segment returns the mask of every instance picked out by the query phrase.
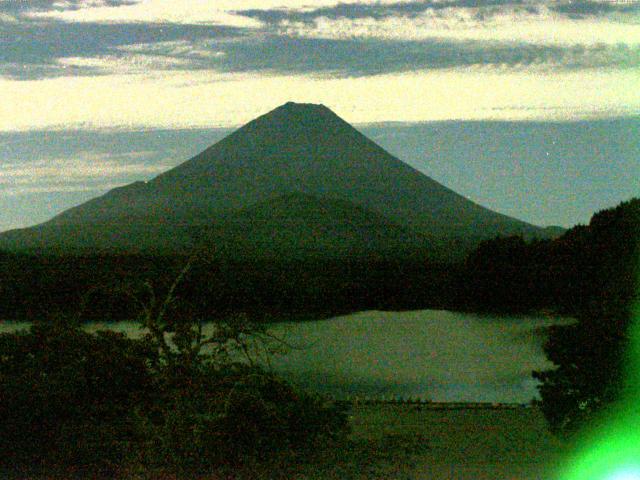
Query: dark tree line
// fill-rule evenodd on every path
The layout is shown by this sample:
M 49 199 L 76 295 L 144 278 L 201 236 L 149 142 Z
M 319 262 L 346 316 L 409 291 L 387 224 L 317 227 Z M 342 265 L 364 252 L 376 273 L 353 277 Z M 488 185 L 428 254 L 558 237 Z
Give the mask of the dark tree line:
M 256 319 L 276 320 L 296 318 L 316 318 L 370 309 L 396 310 L 430 308 L 503 313 L 525 313 L 548 310 L 561 314 L 577 315 L 599 303 L 602 294 L 624 303 L 629 296 L 631 232 L 623 233 L 609 225 L 616 220 L 613 210 L 597 213 L 589 226 L 576 226 L 557 239 L 526 241 L 519 237 L 498 238 L 481 243 L 463 262 L 449 264 L 429 262 L 426 252 L 404 258 L 326 257 L 299 259 L 200 256 L 179 292 L 183 314 L 206 318 L 243 311 Z M 135 255 L 93 255 L 41 256 L 21 254 L 0 254 L 0 319 L 36 320 L 57 315 L 74 316 L 83 321 L 115 321 L 135 318 L 148 283 L 159 292 L 165 291 L 187 259 L 183 256 Z M 618 208 L 633 209 L 634 201 Z
M 355 258 L 278 260 L 270 259 L 210 259 L 202 256 L 194 265 L 192 271 L 178 292 L 183 315 L 204 318 L 242 311 L 257 319 L 316 318 L 369 309 L 413 309 L 430 307 L 452 308 L 457 294 L 458 270 L 449 265 L 431 264 L 420 258 L 397 260 Z M 146 284 L 150 284 L 159 292 L 166 291 L 172 280 L 186 261 L 185 257 L 127 255 L 53 256 L 12 255 L 0 258 L 0 318 L 14 320 L 35 320 L 60 315 L 79 317 L 83 321 L 114 321 L 134 319 L 139 309 L 139 300 L 146 295 Z
M 498 312 L 548 310 L 563 314 L 574 315 L 588 314 L 592 309 L 615 304 L 622 309 L 626 308 L 634 293 L 636 253 L 638 238 L 638 199 L 623 203 L 615 208 L 596 213 L 588 226 L 576 226 L 557 239 L 526 242 L 520 237 L 499 238 L 484 242 L 467 258 L 461 283 L 463 301 L 470 310 L 493 310 Z
M 638 397 L 640 384 L 637 378 L 629 376 L 631 363 L 639 361 L 631 357 L 631 340 L 634 311 L 640 300 L 640 199 L 635 199 L 594 215 L 588 227 L 575 228 L 559 240 L 561 246 L 569 251 L 582 274 L 569 277 L 574 283 L 569 285 L 578 322 L 570 326 L 554 327 L 544 348 L 548 357 L 557 367 L 551 371 L 534 372 L 534 376 L 543 382 L 540 389 L 542 409 L 554 431 L 567 434 L 574 432 L 601 412 L 616 403 Z
M 482 243 L 466 260 L 461 285 L 462 308 L 500 312 L 525 312 L 545 310 L 575 317 L 579 322 L 569 326 L 557 326 L 550 329 L 545 352 L 556 368 L 542 372 L 534 372 L 534 377 L 541 380 L 541 407 L 553 430 L 560 433 L 574 432 L 600 412 L 638 389 L 638 385 L 630 385 L 626 374 L 630 361 L 628 356 L 633 308 L 639 302 L 640 222 L 640 199 L 634 199 L 595 214 L 588 225 L 576 226 L 557 239 L 526 242 L 520 237 L 499 238 Z

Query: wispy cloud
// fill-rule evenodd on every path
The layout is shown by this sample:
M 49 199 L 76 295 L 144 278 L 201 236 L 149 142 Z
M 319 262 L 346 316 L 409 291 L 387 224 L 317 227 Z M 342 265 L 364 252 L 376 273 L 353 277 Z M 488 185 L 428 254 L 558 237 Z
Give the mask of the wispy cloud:
M 128 54 L 126 47 L 133 45 L 170 44 L 174 42 L 197 45 L 204 41 L 224 42 L 233 38 L 241 37 L 244 31 L 233 27 L 200 25 L 182 25 L 133 23 L 121 24 L 85 23 L 67 23 L 53 20 L 44 22 L 24 21 L 2 27 L 0 38 L 0 75 L 19 80 L 25 80 L 58 76 L 104 74 L 103 70 L 92 65 L 84 65 L 80 68 L 72 69 L 72 65 L 63 60 L 68 58 L 87 59 L 100 59 L 108 56 L 115 64 Z
M 55 18 L 71 22 L 136 22 L 196 24 L 209 23 L 220 23 L 245 27 L 260 27 L 262 22 L 237 12 L 240 3 L 235 0 L 173 0 L 169 3 L 165 0 L 98 1 L 84 0 L 75 0 L 67 2 L 57 2 L 50 0 L 35 0 L 33 7 L 25 7 L 20 10 L 26 10 L 33 18 Z M 339 8 L 343 5 L 358 5 L 362 4 L 383 6 L 397 4 L 399 0 L 242 0 L 240 9 L 253 9 L 270 10 L 285 9 L 295 11 L 312 11 L 324 8 Z M 422 0 L 416 0 L 408 3 L 417 3 Z
M 263 31 L 268 25 L 282 33 L 323 38 L 377 38 L 411 40 L 434 38 L 446 38 L 563 44 L 640 43 L 639 23 L 635 13 L 640 12 L 640 7 L 633 3 L 616 4 L 611 2 L 582 0 L 567 2 L 549 2 L 514 0 L 462 0 L 392 1 L 352 0 L 339 2 L 326 0 L 245 0 L 239 10 L 237 2 L 228 0 L 207 1 L 197 0 L 177 0 L 169 3 L 164 0 L 150 0 L 113 5 L 102 2 L 72 2 L 69 8 L 32 11 L 27 14 L 30 18 L 59 20 L 70 23 L 110 23 L 189 24 L 193 25 L 214 24 Z M 621 21 L 620 16 L 611 18 L 610 13 L 630 14 L 628 21 Z
M 571 0 L 564 2 L 560 2 L 550 5 L 553 10 L 566 14 L 573 17 L 578 17 L 602 15 L 607 15 L 615 13 L 640 13 L 640 2 L 630 1 L 618 1 L 602 0 L 598 1 L 588 0 Z
M 87 152 L 82 152 L 71 158 L 66 157 L 41 159 L 33 162 L 24 162 L 6 163 L 0 166 L 0 194 L 9 195 L 15 195 L 40 192 L 74 192 L 107 189 L 127 183 L 133 178 L 147 177 L 155 175 L 171 167 L 166 164 L 149 164 L 142 161 L 156 152 L 139 151 L 116 155 Z
M 150 73 L 160 70 L 171 70 L 179 68 L 193 68 L 192 62 L 186 58 L 180 58 L 163 55 L 164 56 L 146 54 L 142 55 L 134 55 L 120 56 L 112 55 L 96 57 L 68 57 L 60 59 L 55 63 L 62 69 L 82 70 L 87 74 L 133 74 Z
M 129 45 L 113 48 L 112 54 L 89 57 L 66 57 L 58 59 L 56 63 L 59 67 L 85 71 L 97 74 L 151 74 L 155 72 L 173 70 L 199 70 L 203 69 L 228 71 L 219 60 L 226 56 L 226 52 L 220 49 L 219 44 L 226 44 L 220 40 L 204 40 L 198 41 L 178 40 L 176 41 L 163 41 Z
M 142 74 L 148 76 L 164 75 L 172 71 L 210 71 L 213 78 L 228 74 L 308 75 L 352 78 L 393 73 L 440 69 L 480 67 L 515 71 L 526 70 L 539 73 L 567 70 L 604 68 L 635 69 L 640 65 L 640 45 L 575 45 L 569 46 L 444 39 L 411 40 L 350 39 L 298 38 L 285 35 L 267 35 L 257 41 L 251 38 L 246 39 L 155 42 L 118 47 L 110 54 L 91 57 L 74 56 L 61 58 L 47 68 L 40 68 L 40 73 L 49 76 Z
M 320 101 L 347 110 L 357 101 L 367 104 L 368 114 L 355 114 L 357 121 L 441 119 L 444 99 L 435 99 L 438 108 L 418 109 L 423 117 L 415 116 L 416 97 L 427 87 L 459 99 L 461 84 L 471 89 L 470 105 L 463 107 L 446 99 L 450 118 L 486 118 L 487 113 L 528 118 L 532 115 L 586 115 L 590 112 L 637 112 L 637 82 L 629 82 L 640 69 L 640 11 L 632 5 L 604 7 L 588 0 L 575 0 L 571 3 L 534 0 L 347 0 L 245 0 L 240 4 L 234 0 L 59 1 L 9 2 L 0 0 L 0 13 L 18 21 L 1 25 L 0 43 L 0 129 L 15 131 L 32 128 L 103 127 L 176 127 L 234 125 L 292 98 Z M 377 88 L 384 83 L 406 109 L 403 116 Z M 476 86 L 487 77 L 508 87 L 511 91 L 495 91 L 494 87 Z M 570 100 L 562 90 L 569 80 L 582 89 Z M 409 83 L 413 88 L 402 92 L 390 82 Z M 518 85 L 521 78 L 538 96 L 532 96 Z M 334 84 L 353 95 L 323 90 Z M 548 102 L 543 109 L 538 97 Z M 598 88 L 598 99 L 590 94 Z
M 573 45 L 640 45 L 640 24 L 619 22 L 608 19 L 592 18 L 578 20 L 567 17 L 541 5 L 533 11 L 516 5 L 497 9 L 475 8 L 456 8 L 430 9 L 412 16 L 356 17 L 334 17 L 320 16 L 304 21 L 284 18 L 274 26 L 282 33 L 313 38 L 374 38 L 390 40 L 411 40 L 444 39 L 509 42 L 514 44 Z
M 0 11 L 0 25 L 4 23 L 5 24 L 16 24 L 18 23 L 18 19 L 14 16 L 7 13 L 4 13 Z
M 107 5 L 100 1 L 98 5 L 93 5 L 92 2 L 82 2 L 76 8 L 58 9 L 43 11 L 33 11 L 28 14 L 31 18 L 44 19 L 57 19 L 69 22 L 89 22 L 122 23 L 139 22 L 154 23 L 195 24 L 216 24 L 246 28 L 258 28 L 262 26 L 262 22 L 246 16 L 234 14 L 218 2 L 197 0 L 174 0 L 170 2 L 163 0 L 150 0 L 143 2 L 130 2 L 126 4 L 114 5 Z
M 109 183 L 102 182 L 94 184 L 89 184 L 82 182 L 73 184 L 66 183 L 35 185 L 34 184 L 17 187 L 13 187 L 3 188 L 0 184 L 0 195 L 7 197 L 13 197 L 32 194 L 53 194 L 68 193 L 91 192 L 94 196 L 100 192 L 105 191 L 122 186 L 129 182 Z M 2 226 L 3 230 L 7 227 Z
M 252 9 L 243 4 L 243 8 L 238 8 L 237 13 L 261 20 L 267 24 L 273 25 L 285 20 L 311 22 L 318 18 L 336 19 L 341 18 L 351 19 L 366 18 L 381 19 L 391 17 L 415 17 L 430 11 L 451 10 L 455 9 L 466 10 L 475 14 L 479 19 L 486 18 L 505 10 L 513 10 L 534 15 L 551 10 L 572 16 L 601 16 L 617 13 L 629 14 L 640 11 L 640 5 L 633 1 L 616 2 L 609 0 L 561 0 L 555 1 L 531 0 L 395 0 L 386 2 L 365 1 L 355 2 L 340 2 L 314 8 L 301 8 L 290 5 L 286 8 L 268 8 L 263 5 Z
M 64 8 L 43 1 L 38 9 L 27 13 L 28 18 L 46 19 L 45 23 L 21 22 L 7 28 L 7 34 L 0 42 L 0 76 L 22 80 L 56 77 L 120 74 L 155 74 L 159 72 L 208 70 L 217 73 L 315 74 L 354 77 L 418 70 L 478 66 L 549 71 L 558 69 L 635 68 L 640 64 L 640 22 L 594 14 L 578 19 L 561 12 L 569 4 L 495 0 L 448 0 L 417 2 L 288 2 L 288 8 L 268 8 L 283 2 L 267 2 L 258 8 L 236 11 L 237 5 L 231 2 L 210 3 L 172 2 L 173 9 L 167 9 L 167 2 L 72 2 Z M 238 27 L 209 24 L 205 12 L 214 10 L 254 19 L 261 25 Z M 588 2 L 570 4 L 587 11 L 599 11 Z M 198 25 L 188 24 L 189 14 L 200 19 Z

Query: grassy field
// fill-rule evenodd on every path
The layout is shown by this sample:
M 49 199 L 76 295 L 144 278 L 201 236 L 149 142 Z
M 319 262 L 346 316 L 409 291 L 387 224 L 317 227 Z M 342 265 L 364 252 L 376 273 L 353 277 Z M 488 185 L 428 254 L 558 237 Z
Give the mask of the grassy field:
M 241 469 L 235 468 L 219 474 L 169 474 L 163 471 L 136 471 L 122 472 L 117 477 L 125 480 L 359 480 L 557 480 L 555 473 L 562 464 L 569 448 L 549 433 L 542 415 L 537 408 L 491 409 L 434 409 L 420 405 L 374 404 L 370 405 L 353 405 L 350 418 L 353 430 L 348 439 L 335 445 L 321 445 L 297 461 L 292 461 L 290 456 L 271 455 L 266 464 L 248 465 Z M 7 476 L 13 480 L 26 478 L 56 480 L 112 478 L 76 472 L 33 476 Z
M 412 436 L 419 435 L 425 438 L 427 448 L 416 450 L 413 454 L 401 456 L 402 451 L 398 452 L 398 462 L 388 465 L 399 469 L 400 476 L 393 476 L 393 469 L 387 473 L 384 466 L 370 478 L 445 479 L 493 480 L 512 479 L 525 480 L 552 479 L 554 471 L 561 462 L 566 447 L 549 433 L 544 419 L 537 408 L 434 410 L 418 406 L 376 405 L 358 407 L 353 410 L 354 438 L 373 440 L 374 444 L 386 437 L 397 438 L 409 442 Z
M 247 479 L 350 480 L 378 479 L 403 480 L 555 480 L 555 472 L 562 463 L 568 447 L 549 433 L 541 413 L 535 408 L 438 410 L 416 405 L 375 404 L 353 406 L 351 417 L 353 428 L 349 441 L 334 448 L 320 449 L 309 459 L 296 465 L 278 468 L 276 458 L 268 469 L 253 467 L 242 472 L 236 471 L 219 477 L 203 476 L 200 480 L 226 479 L 243 480 Z

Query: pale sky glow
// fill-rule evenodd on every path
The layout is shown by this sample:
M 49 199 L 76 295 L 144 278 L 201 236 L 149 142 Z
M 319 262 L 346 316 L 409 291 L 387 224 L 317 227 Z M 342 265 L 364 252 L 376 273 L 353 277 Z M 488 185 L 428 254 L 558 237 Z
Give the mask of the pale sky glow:
M 245 27 L 261 27 L 262 23 L 233 13 L 238 10 L 259 9 L 269 10 L 285 8 L 299 10 L 307 10 L 344 4 L 395 4 L 398 0 L 240 0 L 142 0 L 132 5 L 112 6 L 105 6 L 102 2 L 84 1 L 84 7 L 76 10 L 57 10 L 31 13 L 30 16 L 37 18 L 56 18 L 71 22 L 155 22 L 196 23 L 217 23 Z
M 176 148 L 186 138 L 203 149 L 207 143 L 190 135 L 190 131 L 239 126 L 288 101 L 323 103 L 352 124 L 443 122 L 482 122 L 491 136 L 490 121 L 546 122 L 553 133 L 553 122 L 591 122 L 575 145 L 565 143 L 554 159 L 547 144 L 533 145 L 512 162 L 535 165 L 544 161 L 545 175 L 558 175 L 558 181 L 531 170 L 543 192 L 531 194 L 558 204 L 536 217 L 534 208 L 516 199 L 508 178 L 519 172 L 505 167 L 502 187 L 487 176 L 480 184 L 491 187 L 491 196 L 475 189 L 476 182 L 467 183 L 462 171 L 428 164 L 424 157 L 432 148 L 422 131 L 407 139 L 402 154 L 424 167 L 423 172 L 496 210 L 534 222 L 568 225 L 584 219 L 596 206 L 610 206 L 613 190 L 621 200 L 639 192 L 630 182 L 634 158 L 640 158 L 640 146 L 620 135 L 608 149 L 585 147 L 591 127 L 607 132 L 608 119 L 622 119 L 626 129 L 640 116 L 640 0 L 199 0 L 0 0 L 0 208 L 15 213 L 0 219 L 0 229 L 23 226 L 112 188 L 139 179 L 146 179 L 189 158 L 197 149 Z M 466 169 L 472 151 L 481 156 L 516 140 L 501 136 L 500 145 L 479 144 L 457 152 L 455 144 L 447 147 L 455 157 L 440 160 Z M 604 151 L 623 155 L 616 160 L 626 173 L 596 176 Z M 561 185 L 567 158 L 577 158 L 589 154 L 571 186 Z M 130 152 L 123 150 L 132 131 L 148 132 Z M 161 134 L 169 144 L 151 143 L 157 130 L 179 132 L 175 135 Z M 122 132 L 112 139 L 116 153 L 103 143 L 106 132 Z M 568 199 L 559 194 L 565 191 L 583 191 L 585 196 Z M 51 197 L 60 192 L 86 192 L 84 196 Z M 542 143 L 553 134 L 537 132 Z M 587 208 L 585 198 L 601 200 Z M 149 149 L 148 158 L 134 156 Z M 29 195 L 24 205 L 14 202 Z
M 204 24 L 215 23 L 241 27 L 261 27 L 260 22 L 230 13 L 216 2 L 193 0 L 175 1 L 169 2 L 165 0 L 158 1 L 144 1 L 137 4 L 114 7 L 105 6 L 87 7 L 76 10 L 37 12 L 29 14 L 33 18 L 54 18 L 70 22 L 162 22 L 187 24 L 198 23 Z
M 147 0 L 130 2 L 76 1 L 53 2 L 35 9 L 2 14 L 21 21 L 63 21 L 61 27 L 104 24 L 103 28 L 125 28 L 130 25 L 217 25 L 241 30 L 202 38 L 187 37 L 136 43 L 125 37 L 101 53 L 99 48 L 77 54 L 43 58 L 40 66 L 25 65 L 22 72 L 0 78 L 0 132 L 52 128 L 194 127 L 238 125 L 288 100 L 322 103 L 343 114 L 350 122 L 421 121 L 452 119 L 575 119 L 640 113 L 640 97 L 637 80 L 640 76 L 640 10 L 598 11 L 576 16 L 563 10 L 567 3 L 534 1 L 510 4 L 438 2 L 426 3 L 368 0 L 340 2 L 325 0 L 247 0 L 240 3 L 232 0 Z M 354 46 L 327 45 L 298 44 L 302 41 L 355 41 Z M 361 46 L 372 49 L 370 58 L 357 58 Z M 276 37 L 289 44 L 260 44 Z M 410 53 L 419 63 L 398 60 Z M 288 45 L 299 50 L 282 57 Z M 17 62 L 7 63 L 7 68 L 20 70 Z M 320 57 L 314 72 L 313 58 Z M 394 65 L 385 73 L 385 63 Z M 598 3 L 587 2 L 586 9 Z
M 85 158 L 76 158 L 71 161 L 67 158 L 59 159 L 52 158 L 32 163 L 27 167 L 22 164 L 8 164 L 0 166 L 0 185 L 7 184 L 6 177 L 10 177 L 13 182 L 20 178 L 19 183 L 26 183 L 44 179 L 76 179 L 81 180 L 93 177 L 101 177 L 106 173 L 113 175 L 128 173 L 159 173 L 168 167 L 159 165 L 130 164 L 132 163 L 123 164 L 104 155 L 85 155 Z
M 156 152 L 141 151 L 118 155 L 83 153 L 73 158 L 48 158 L 31 162 L 26 165 L 22 163 L 9 163 L 0 165 L 0 195 L 15 195 L 26 193 L 59 191 L 60 192 L 85 191 L 110 185 L 109 189 L 121 185 L 122 179 L 132 175 L 145 176 L 152 174 L 156 175 L 168 169 L 172 165 L 158 164 L 149 165 L 140 161 Z
M 75 184 L 66 182 L 64 183 L 49 183 L 41 185 L 20 185 L 14 188 L 9 188 L 1 190 L 2 195 L 11 198 L 18 198 L 31 194 L 51 194 L 84 192 L 95 192 L 97 188 L 95 184 L 79 183 Z M 122 182 L 109 183 L 101 182 L 98 188 L 101 190 L 108 190 L 122 186 Z
M 174 128 L 239 125 L 289 100 L 325 104 L 352 123 L 462 119 L 570 119 L 632 114 L 640 111 L 640 91 L 637 73 L 633 71 L 615 72 L 606 71 L 568 72 L 553 75 L 529 72 L 497 72 L 492 69 L 452 70 L 373 76 L 358 79 L 322 78 L 307 76 L 277 76 L 240 74 L 218 75 L 207 72 L 192 72 L 97 76 L 93 77 L 65 77 L 33 81 L 0 80 L 0 131 L 79 127 L 91 128 L 110 127 L 170 127 Z

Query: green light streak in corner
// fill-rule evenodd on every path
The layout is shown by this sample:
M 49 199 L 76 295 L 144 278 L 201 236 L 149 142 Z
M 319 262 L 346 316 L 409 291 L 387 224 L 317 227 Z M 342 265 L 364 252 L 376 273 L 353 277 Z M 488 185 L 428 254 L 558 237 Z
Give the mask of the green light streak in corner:
M 600 424 L 591 431 L 583 432 L 583 438 L 578 446 L 576 455 L 571 458 L 559 478 L 561 480 L 640 480 L 640 293 L 635 295 L 638 299 L 632 309 L 632 320 L 630 334 L 631 341 L 627 354 L 628 361 L 627 378 L 628 395 L 626 401 L 622 401 L 593 423 Z M 640 292 L 640 268 L 636 268 L 637 291 Z

